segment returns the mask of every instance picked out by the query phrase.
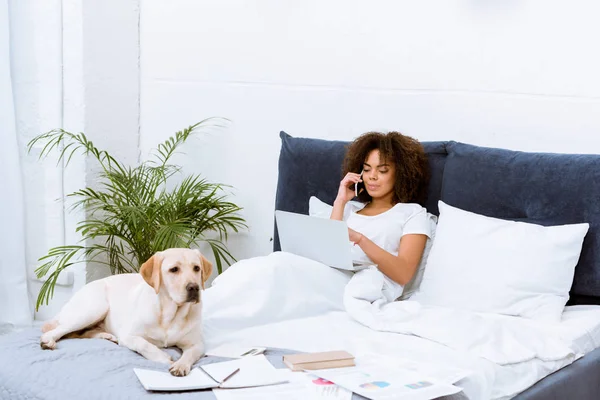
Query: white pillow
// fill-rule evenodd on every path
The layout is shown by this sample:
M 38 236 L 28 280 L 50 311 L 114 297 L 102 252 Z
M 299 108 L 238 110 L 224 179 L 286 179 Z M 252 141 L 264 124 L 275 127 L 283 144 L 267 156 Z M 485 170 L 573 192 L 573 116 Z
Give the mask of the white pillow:
M 311 196 L 309 200 L 309 215 L 315 217 L 326 218 L 330 218 L 333 207 L 314 196 Z
M 568 298 L 574 275 L 574 270 L 579 258 L 584 238 L 589 228 L 588 223 L 544 227 L 540 225 L 505 220 L 483 216 L 456 208 L 439 201 L 440 214 L 435 238 L 427 263 L 419 291 L 413 295 L 412 299 L 422 304 L 449 307 L 475 311 L 510 315 L 552 322 L 559 321 Z

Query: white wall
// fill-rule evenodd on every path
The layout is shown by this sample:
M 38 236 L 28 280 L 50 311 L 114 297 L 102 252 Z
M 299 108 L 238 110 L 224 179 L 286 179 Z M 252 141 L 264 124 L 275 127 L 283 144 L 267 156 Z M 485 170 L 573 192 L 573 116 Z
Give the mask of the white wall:
M 409 1 L 307 0 L 300 2 L 275 0 L 245 1 L 145 0 L 141 7 L 141 149 L 143 155 L 173 132 L 208 116 L 224 116 L 234 121 L 228 130 L 203 137 L 187 146 L 187 155 L 179 158 L 186 172 L 200 172 L 211 180 L 235 186 L 234 201 L 245 208 L 243 214 L 251 226 L 248 233 L 232 238 L 227 244 L 239 259 L 270 252 L 280 129 L 297 136 L 350 140 L 366 130 L 397 130 L 422 140 L 456 140 L 475 144 L 531 151 L 600 153 L 600 53 L 598 49 L 600 4 L 596 1 L 453 1 L 419 2 Z
M 97 147 L 106 150 L 124 164 L 136 166 L 139 156 L 139 0 L 83 0 L 82 14 L 83 28 L 82 42 L 84 91 L 84 117 L 85 131 Z M 90 157 L 86 166 L 87 184 L 96 189 L 101 189 L 96 177 L 101 168 L 97 162 Z M 110 274 L 109 268 L 101 264 L 96 263 L 87 268 L 87 282 Z M 104 239 L 98 239 L 98 243 L 104 244 Z

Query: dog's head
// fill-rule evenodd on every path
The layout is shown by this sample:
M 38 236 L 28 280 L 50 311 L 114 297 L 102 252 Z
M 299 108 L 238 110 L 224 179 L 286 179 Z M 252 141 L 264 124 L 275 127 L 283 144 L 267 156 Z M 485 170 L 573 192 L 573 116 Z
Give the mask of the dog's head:
M 212 272 L 212 263 L 206 259 L 198 249 L 172 248 L 156 253 L 141 266 L 140 273 L 146 282 L 154 289 L 157 295 L 162 287 L 172 300 L 179 305 L 189 302 L 198 303 L 200 300 L 200 288 L 204 289 L 204 284 L 210 276 Z

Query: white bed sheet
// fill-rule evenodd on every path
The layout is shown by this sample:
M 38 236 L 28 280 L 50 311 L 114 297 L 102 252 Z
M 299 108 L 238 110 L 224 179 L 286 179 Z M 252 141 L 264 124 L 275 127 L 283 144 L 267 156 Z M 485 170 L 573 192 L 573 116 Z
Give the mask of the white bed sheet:
M 504 344 L 502 333 L 505 326 L 516 326 L 535 335 L 520 343 L 526 346 L 538 337 L 542 346 L 540 354 L 544 353 L 544 344 L 566 346 L 572 350 L 563 358 L 532 357 L 528 358 L 515 357 L 512 362 L 496 363 L 480 355 L 486 353 L 463 349 L 454 342 L 444 345 L 439 342 L 411 335 L 371 329 L 357 321 L 355 317 L 347 312 L 343 302 L 344 290 L 352 276 L 317 263 L 287 254 L 275 253 L 268 256 L 238 262 L 219 277 L 203 295 L 205 340 L 208 350 L 225 343 L 291 349 L 302 351 L 318 351 L 345 349 L 357 355 L 372 353 L 408 358 L 420 362 L 429 362 L 470 371 L 458 384 L 470 399 L 500 399 L 509 398 L 526 389 L 542 378 L 574 361 L 581 355 L 600 346 L 600 306 L 586 306 L 566 307 L 562 322 L 554 324 L 545 324 L 520 318 L 488 314 L 483 319 L 513 319 L 492 324 L 500 328 L 500 332 L 491 332 L 498 340 L 483 344 L 488 348 L 496 343 Z M 453 325 L 452 319 L 439 323 L 431 321 L 440 331 Z M 435 331 L 434 337 L 444 337 L 444 332 Z M 473 345 L 481 347 L 479 341 Z M 463 343 L 473 342 L 472 338 Z M 390 319 L 396 318 L 388 313 Z
M 560 334 L 564 341 L 570 343 L 569 347 L 580 353 L 585 354 L 590 352 L 595 349 L 600 347 L 600 306 L 594 305 L 580 305 L 576 306 L 566 306 L 563 315 L 562 320 L 560 325 L 556 327 L 556 331 Z
M 469 376 L 457 383 L 469 399 L 500 399 L 511 398 L 540 379 L 568 364 L 566 361 L 543 362 L 538 359 L 508 366 L 500 366 L 484 359 L 459 352 L 437 343 L 418 337 L 392 333 L 374 331 L 356 322 L 343 311 L 335 311 L 319 316 L 295 319 L 248 328 L 232 332 L 212 331 L 210 324 L 205 327 L 208 350 L 225 343 L 234 343 L 242 345 L 271 347 L 307 351 L 324 351 L 338 349 L 345 349 L 358 356 L 370 353 L 381 354 L 446 365 L 470 371 Z M 600 346 L 600 306 L 570 306 L 565 309 L 562 322 L 550 329 L 560 335 L 582 353 L 586 353 Z

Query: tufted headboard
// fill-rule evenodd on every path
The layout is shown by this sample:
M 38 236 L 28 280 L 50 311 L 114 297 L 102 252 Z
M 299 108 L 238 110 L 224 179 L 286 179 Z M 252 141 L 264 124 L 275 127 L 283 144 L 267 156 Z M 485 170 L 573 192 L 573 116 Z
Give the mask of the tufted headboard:
M 589 222 L 590 226 L 575 273 L 569 304 L 600 304 L 600 155 L 584 155 L 541 153 L 531 153 L 483 147 L 450 141 L 446 142 L 422 142 L 429 157 L 431 176 L 427 199 L 423 205 L 433 214 L 438 214 L 437 203 L 440 199 L 449 204 L 459 208 L 492 217 L 549 225 Z M 314 196 L 331 205 L 335 198 L 341 177 L 341 166 L 348 142 L 293 137 L 282 131 L 278 179 L 275 205 L 276 209 L 308 214 L 309 197 Z M 280 247 L 275 225 L 273 250 L 278 251 Z

